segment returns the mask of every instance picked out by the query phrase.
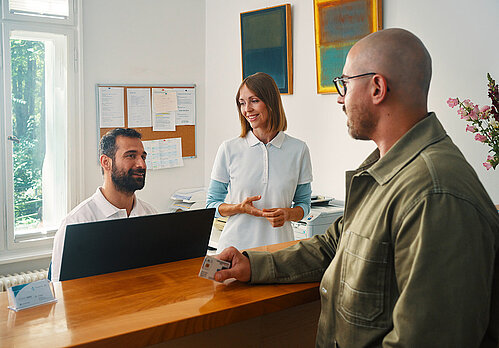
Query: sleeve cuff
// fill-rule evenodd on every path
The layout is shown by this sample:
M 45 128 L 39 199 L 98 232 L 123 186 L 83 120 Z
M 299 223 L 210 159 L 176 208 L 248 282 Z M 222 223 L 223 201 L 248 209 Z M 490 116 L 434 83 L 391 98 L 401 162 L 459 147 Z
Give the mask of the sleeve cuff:
M 218 202 L 212 207 L 216 208 L 215 217 L 216 218 L 218 218 L 222 217 L 220 213 L 219 212 L 219 207 L 222 203 L 223 205 L 223 202 Z
M 310 211 L 310 206 L 304 203 L 298 203 L 300 204 L 296 204 L 295 207 L 301 207 L 304 213 L 303 217 L 302 218 L 302 219 L 309 215 Z
M 263 251 L 244 251 L 242 254 L 249 258 L 251 267 L 251 274 L 250 283 L 254 284 L 259 283 L 275 283 L 276 274 L 271 253 Z

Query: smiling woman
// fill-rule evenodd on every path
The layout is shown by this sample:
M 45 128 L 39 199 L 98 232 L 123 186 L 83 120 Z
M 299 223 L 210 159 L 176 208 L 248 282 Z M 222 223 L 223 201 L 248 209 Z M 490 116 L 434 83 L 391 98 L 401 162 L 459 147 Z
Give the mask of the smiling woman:
M 217 216 L 229 216 L 218 243 L 218 252 L 229 246 L 244 249 L 294 240 L 290 221 L 298 221 L 308 214 L 310 207 L 312 172 L 309 151 L 305 143 L 284 133 L 287 127 L 287 122 L 277 86 L 272 77 L 264 73 L 257 73 L 244 79 L 236 95 L 236 103 L 241 124 L 241 136 L 224 142 L 220 147 L 213 167 L 207 199 L 207 207 L 217 208 Z
M 245 84 L 240 90 L 238 103 L 241 114 L 250 125 L 254 133 L 258 133 L 257 137 L 267 143 L 275 136 L 274 132 L 268 132 L 267 125 L 269 118 L 269 114 L 266 105 L 258 98 L 254 92 L 249 89 Z

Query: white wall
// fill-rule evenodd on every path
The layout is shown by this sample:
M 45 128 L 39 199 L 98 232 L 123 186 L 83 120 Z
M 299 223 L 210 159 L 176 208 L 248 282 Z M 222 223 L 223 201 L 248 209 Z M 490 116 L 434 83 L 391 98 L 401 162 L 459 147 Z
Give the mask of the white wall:
M 499 4 L 498 0 L 478 0 L 473 2 L 462 0 L 420 0 L 383 0 L 383 15 L 384 27 L 400 27 L 410 30 L 422 39 L 433 58 L 433 78 L 430 92 L 429 109 L 436 112 L 447 131 L 475 169 L 494 202 L 499 204 L 499 169 L 487 171 L 482 165 L 486 157 L 488 148 L 474 140 L 470 133 L 465 133 L 465 122 L 459 119 L 455 110 L 448 108 L 445 101 L 450 97 L 469 98 L 478 104 L 489 103 L 486 93 L 486 73 L 489 72 L 499 81 L 499 47 L 497 43 Z M 292 5 L 294 83 L 294 94 L 282 97 L 288 120 L 288 133 L 306 141 L 311 151 L 314 175 L 313 193 L 326 194 L 339 198 L 344 198 L 344 171 L 358 166 L 361 162 L 375 147 L 375 143 L 352 140 L 347 133 L 345 116 L 336 102 L 336 95 L 317 95 L 316 90 L 316 79 L 314 41 L 314 17 L 312 0 L 287 1 Z M 239 13 L 287 3 L 283 1 L 246 0 L 242 1 L 210 0 L 206 2 L 206 109 L 205 180 L 207 184 L 218 146 L 223 140 L 239 135 L 239 125 L 234 97 L 242 76 L 241 67 Z
M 85 197 L 89 197 L 102 182 L 97 153 L 97 136 L 95 83 L 145 84 L 197 84 L 196 101 L 197 125 L 196 131 L 197 158 L 184 159 L 184 167 L 179 168 L 148 171 L 145 188 L 136 194 L 162 211 L 166 209 L 170 195 L 176 188 L 204 186 L 205 97 L 205 0 L 166 1 L 162 0 L 83 0 L 83 42 L 84 110 L 85 114 L 84 127 L 85 151 L 83 160 L 85 169 Z

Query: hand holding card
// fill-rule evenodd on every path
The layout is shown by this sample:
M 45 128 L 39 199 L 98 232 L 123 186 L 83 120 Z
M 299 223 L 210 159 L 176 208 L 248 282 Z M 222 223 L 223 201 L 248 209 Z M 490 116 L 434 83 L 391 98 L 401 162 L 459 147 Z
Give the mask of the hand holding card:
M 244 282 L 250 281 L 251 277 L 251 266 L 249 258 L 242 253 L 234 247 L 229 247 L 225 249 L 219 254 L 215 256 L 220 259 L 231 263 L 230 269 L 223 270 L 219 271 L 215 274 L 215 281 L 222 282 L 230 278 L 234 278 L 239 281 Z
M 230 262 L 220 260 L 212 256 L 207 255 L 204 260 L 198 276 L 204 278 L 212 280 L 216 280 L 214 278 L 215 273 L 221 270 L 230 268 L 231 266 Z

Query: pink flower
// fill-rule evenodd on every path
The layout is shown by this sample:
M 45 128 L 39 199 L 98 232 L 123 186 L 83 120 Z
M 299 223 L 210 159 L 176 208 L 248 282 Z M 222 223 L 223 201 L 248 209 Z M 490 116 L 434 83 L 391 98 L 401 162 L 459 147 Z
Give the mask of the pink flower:
M 449 98 L 447 102 L 448 106 L 452 108 L 453 108 L 459 104 L 458 99 Z
M 476 134 L 475 136 L 475 140 L 479 141 L 480 142 L 485 142 L 487 139 L 487 137 L 481 134 Z
M 463 108 L 459 108 L 457 112 L 458 114 L 461 118 L 461 119 L 465 119 L 466 121 L 470 120 L 469 115 L 468 117 L 468 112 Z
M 486 167 L 487 171 L 488 170 L 492 168 L 493 167 L 492 164 L 494 159 L 495 158 L 490 155 L 488 155 L 487 160 L 487 161 L 482 164 Z
M 468 131 L 474 133 L 477 131 L 476 127 L 475 127 L 471 125 L 467 125 L 466 129 L 467 133 Z
M 457 107 L 457 113 L 461 119 L 466 120 L 466 132 L 471 132 L 474 136 L 475 140 L 484 144 L 490 147 L 489 153 L 493 154 L 488 156 L 483 165 L 487 170 L 494 169 L 499 166 L 499 149 L 498 144 L 499 138 L 499 85 L 487 73 L 487 79 L 489 80 L 488 89 L 488 96 L 491 100 L 492 104 L 480 106 L 474 103 L 469 99 L 449 98 L 446 102 L 451 109 Z
M 463 101 L 464 106 L 469 107 L 473 107 L 473 103 L 468 99 L 467 99 Z
M 478 118 L 478 113 L 479 111 L 478 106 L 475 105 L 471 111 L 470 110 L 468 117 L 469 115 L 469 119 L 473 120 L 477 120 L 479 117 Z
M 481 109 L 480 107 L 480 112 L 484 113 L 488 111 L 491 107 L 487 105 L 483 106 Z

